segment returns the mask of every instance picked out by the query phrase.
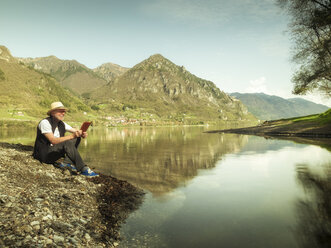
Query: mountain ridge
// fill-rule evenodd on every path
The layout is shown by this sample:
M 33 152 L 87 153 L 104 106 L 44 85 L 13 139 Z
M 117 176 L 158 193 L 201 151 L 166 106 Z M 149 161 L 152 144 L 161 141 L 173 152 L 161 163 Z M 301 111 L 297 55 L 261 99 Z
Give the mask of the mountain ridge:
M 241 101 L 247 106 L 248 110 L 258 118 L 262 120 L 270 120 L 302 116 L 320 113 L 325 111 L 329 109 L 328 106 L 323 105 L 314 103 L 310 101 L 300 98 L 292 98 L 286 99 L 278 96 L 272 95 L 268 95 L 264 93 L 240 93 L 236 92 L 234 93 L 230 93 L 231 96 L 235 97 Z
M 88 74 L 101 79 L 102 75 L 96 76 L 97 72 L 92 70 L 75 60 L 62 60 L 53 55 L 45 57 L 33 58 L 14 58 L 6 47 L 0 47 L 1 51 L 0 58 L 0 81 L 6 85 L 1 95 L 0 108 L 1 115 L 13 114 L 18 111 L 28 117 L 38 117 L 47 110 L 52 101 L 61 101 L 70 109 L 72 114 L 85 112 L 92 113 L 98 113 L 100 120 L 109 120 L 109 116 L 131 119 L 138 119 L 140 123 L 159 122 L 163 123 L 194 124 L 213 123 L 229 121 L 241 121 L 242 125 L 247 122 L 256 122 L 256 120 L 238 100 L 232 98 L 216 87 L 213 82 L 199 78 L 186 70 L 184 66 L 178 66 L 160 54 L 155 54 L 139 63 L 132 68 L 125 68 L 112 63 L 106 63 L 97 68 L 105 69 L 104 74 L 108 73 L 107 69 L 116 69 L 118 73 L 108 80 L 103 78 L 103 85 L 89 89 L 84 92 L 77 92 L 74 88 L 64 84 L 65 80 L 74 76 L 81 72 Z M 24 97 L 19 96 L 23 91 Z M 11 109 L 10 113 L 4 109 Z
M 90 97 L 95 101 L 103 104 L 106 102 L 112 109 L 121 108 L 142 109 L 148 112 L 158 115 L 173 116 L 177 113 L 189 116 L 196 120 L 198 116 L 208 119 L 229 120 L 255 119 L 239 101 L 232 98 L 217 88 L 215 84 L 210 81 L 199 78 L 187 71 L 184 66 L 178 66 L 160 54 L 154 54 L 136 65 L 111 82 L 92 92 Z
M 63 86 L 68 88 L 77 94 L 81 94 L 86 93 L 107 83 L 107 81 L 98 75 L 92 70 L 75 60 L 62 60 L 53 55 L 45 57 L 29 58 L 19 58 L 19 61 L 39 71 L 49 74 L 62 84 Z
M 129 70 L 130 68 L 123 67 L 117 64 L 111 63 L 112 62 L 107 62 L 93 69 L 93 73 L 94 72 L 99 76 L 109 82 L 113 80 L 117 77 Z

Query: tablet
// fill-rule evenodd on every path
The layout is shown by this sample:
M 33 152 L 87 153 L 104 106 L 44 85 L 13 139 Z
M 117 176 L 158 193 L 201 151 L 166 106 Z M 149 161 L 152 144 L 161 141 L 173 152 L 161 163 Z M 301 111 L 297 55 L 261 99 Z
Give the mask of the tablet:
M 90 126 L 92 122 L 84 122 L 81 127 L 80 129 L 84 132 L 86 132 L 89 127 Z

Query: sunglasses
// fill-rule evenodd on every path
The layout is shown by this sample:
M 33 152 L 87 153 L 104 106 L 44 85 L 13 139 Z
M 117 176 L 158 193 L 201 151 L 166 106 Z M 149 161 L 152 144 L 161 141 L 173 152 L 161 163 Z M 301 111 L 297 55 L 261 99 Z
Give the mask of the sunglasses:
M 62 113 L 66 113 L 66 110 L 55 110 L 55 112 Z

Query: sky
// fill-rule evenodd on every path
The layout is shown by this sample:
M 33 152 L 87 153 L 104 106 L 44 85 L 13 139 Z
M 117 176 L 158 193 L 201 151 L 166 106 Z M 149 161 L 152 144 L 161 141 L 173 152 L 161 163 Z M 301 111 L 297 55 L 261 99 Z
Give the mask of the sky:
M 275 4 L 275 0 L 93 0 L 0 0 L 0 45 L 6 46 L 15 57 L 43 57 L 53 55 L 61 59 L 74 59 L 92 69 L 109 62 L 125 67 L 132 67 L 152 55 L 158 53 L 197 76 L 215 83 L 218 88 L 226 93 L 237 92 L 246 93 L 261 92 L 286 98 L 299 97 L 291 94 L 293 87 L 291 78 L 296 66 L 291 61 L 291 49 L 292 45 L 288 28 L 289 17 Z M 331 106 L 331 100 L 322 98 L 315 94 L 306 96 L 305 99 Z

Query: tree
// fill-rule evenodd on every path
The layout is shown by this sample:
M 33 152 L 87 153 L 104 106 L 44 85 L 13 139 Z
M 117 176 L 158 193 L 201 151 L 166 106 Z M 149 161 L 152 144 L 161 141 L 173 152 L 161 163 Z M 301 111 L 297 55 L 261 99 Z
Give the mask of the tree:
M 316 90 L 324 94 L 328 97 L 331 97 L 331 13 L 331 0 L 277 0 L 278 4 L 289 13 L 291 20 L 289 27 L 294 41 L 293 51 L 294 53 L 292 60 L 300 66 L 294 74 L 292 80 L 294 84 L 294 88 L 293 93 L 303 95 L 311 91 Z

